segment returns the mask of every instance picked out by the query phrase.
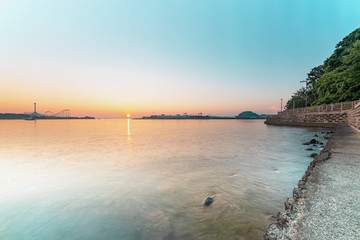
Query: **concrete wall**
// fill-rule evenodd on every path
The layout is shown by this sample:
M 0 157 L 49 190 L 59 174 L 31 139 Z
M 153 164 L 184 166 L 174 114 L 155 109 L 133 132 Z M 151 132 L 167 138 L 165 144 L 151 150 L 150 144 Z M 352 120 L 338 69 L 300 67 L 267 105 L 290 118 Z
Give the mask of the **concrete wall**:
M 360 130 L 360 103 L 358 103 L 353 110 L 349 112 L 348 117 L 348 124 L 354 127 L 359 130 Z

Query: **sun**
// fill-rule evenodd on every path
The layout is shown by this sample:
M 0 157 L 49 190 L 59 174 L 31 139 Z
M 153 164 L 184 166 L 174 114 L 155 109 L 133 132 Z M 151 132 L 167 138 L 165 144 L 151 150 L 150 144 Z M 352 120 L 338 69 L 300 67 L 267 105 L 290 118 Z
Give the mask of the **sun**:
M 127 114 L 126 117 L 129 118 L 132 116 L 129 114 Z

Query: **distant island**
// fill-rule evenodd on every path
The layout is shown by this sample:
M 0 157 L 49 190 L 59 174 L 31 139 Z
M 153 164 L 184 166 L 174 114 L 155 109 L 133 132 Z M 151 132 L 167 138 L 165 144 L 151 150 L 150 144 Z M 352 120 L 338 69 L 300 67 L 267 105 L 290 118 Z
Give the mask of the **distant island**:
M 235 118 L 240 119 L 265 119 L 270 115 L 262 114 L 260 115 L 255 113 L 251 111 L 245 111 L 241 113 L 237 116 L 235 116 Z
M 188 115 L 187 113 L 174 115 L 164 115 L 166 114 L 157 115 L 145 116 L 141 118 L 136 118 L 139 119 L 265 119 L 269 116 L 264 114 L 259 115 L 251 111 L 245 111 L 234 117 L 216 116 L 206 115 L 202 115 L 202 112 L 197 115 Z

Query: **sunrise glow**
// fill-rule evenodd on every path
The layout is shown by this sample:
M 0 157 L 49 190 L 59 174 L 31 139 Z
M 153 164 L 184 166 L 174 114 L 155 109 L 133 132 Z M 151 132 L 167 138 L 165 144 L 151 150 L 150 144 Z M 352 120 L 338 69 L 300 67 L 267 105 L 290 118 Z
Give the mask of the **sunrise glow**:
M 72 117 L 87 115 L 103 118 L 122 118 L 127 111 L 137 112 L 134 117 L 156 114 L 196 114 L 234 116 L 247 109 L 259 113 L 276 113 L 280 108 L 280 99 L 287 101 L 293 92 L 297 90 L 311 68 L 318 65 L 328 56 L 337 42 L 359 25 L 360 17 L 357 10 L 360 6 L 358 1 L 334 2 L 301 1 L 296 4 L 291 1 L 212 1 L 205 4 L 201 1 L 111 1 L 107 2 L 95 1 L 73 1 L 65 7 L 64 1 L 40 1 L 2 1 L 0 10 L 1 48 L 0 63 L 0 112 L 22 113 L 32 111 L 32 102 L 38 102 L 39 113 L 70 109 Z

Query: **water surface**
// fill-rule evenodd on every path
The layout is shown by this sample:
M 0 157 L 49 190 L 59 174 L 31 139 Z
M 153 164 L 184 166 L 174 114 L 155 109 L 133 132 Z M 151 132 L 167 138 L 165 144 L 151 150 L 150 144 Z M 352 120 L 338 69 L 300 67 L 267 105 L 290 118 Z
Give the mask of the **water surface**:
M 0 239 L 127 239 L 260 239 L 269 222 L 268 216 L 283 209 L 283 203 L 289 196 L 311 160 L 301 143 L 310 140 L 315 129 L 281 127 L 264 125 L 263 120 L 40 120 L 33 121 L 15 120 L 1 120 L 0 128 Z M 215 195 L 215 202 L 209 207 L 202 207 L 202 200 L 209 195 Z

